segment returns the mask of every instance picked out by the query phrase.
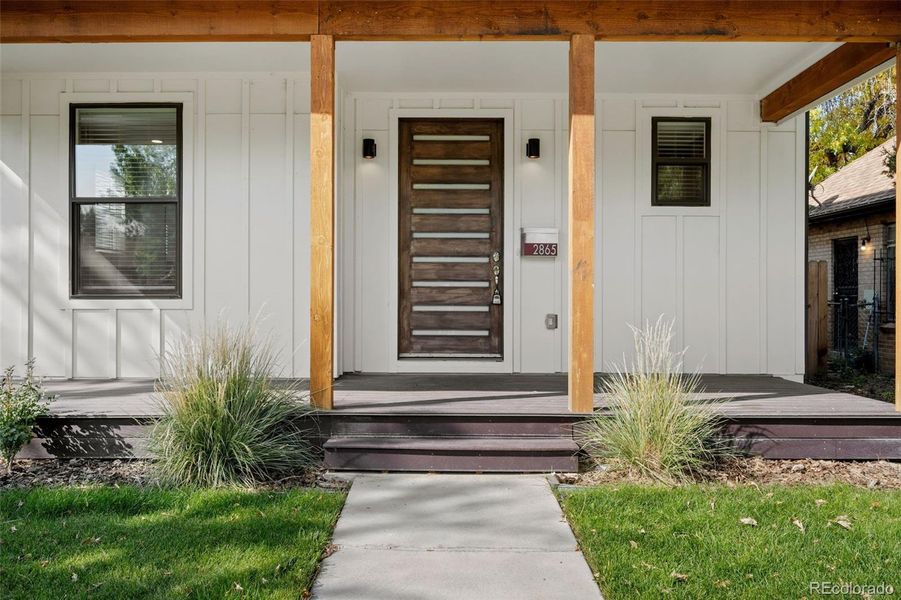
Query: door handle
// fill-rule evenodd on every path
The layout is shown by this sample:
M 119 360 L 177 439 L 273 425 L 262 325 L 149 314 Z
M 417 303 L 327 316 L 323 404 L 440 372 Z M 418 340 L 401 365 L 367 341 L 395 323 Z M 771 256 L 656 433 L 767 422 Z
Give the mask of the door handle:
M 500 252 L 495 251 L 492 256 L 494 263 L 492 269 L 494 277 L 494 290 L 492 296 L 492 305 L 502 305 L 502 298 L 499 292 L 499 276 L 501 269 L 499 262 L 500 262 Z

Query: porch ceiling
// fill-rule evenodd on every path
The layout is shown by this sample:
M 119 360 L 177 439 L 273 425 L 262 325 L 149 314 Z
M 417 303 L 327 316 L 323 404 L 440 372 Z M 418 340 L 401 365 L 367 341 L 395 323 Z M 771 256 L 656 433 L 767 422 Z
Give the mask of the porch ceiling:
M 567 42 L 510 42 L 350 42 L 337 44 L 337 66 L 339 83 L 348 91 L 398 92 L 542 92 L 567 93 Z M 596 46 L 596 80 L 599 93 L 766 94 L 840 45 L 836 43 L 738 42 L 727 44 L 684 42 L 599 42 Z M 272 42 L 262 43 L 3 44 L 0 54 L 0 70 L 5 74 L 16 72 L 184 72 L 309 71 L 310 60 L 308 42 Z

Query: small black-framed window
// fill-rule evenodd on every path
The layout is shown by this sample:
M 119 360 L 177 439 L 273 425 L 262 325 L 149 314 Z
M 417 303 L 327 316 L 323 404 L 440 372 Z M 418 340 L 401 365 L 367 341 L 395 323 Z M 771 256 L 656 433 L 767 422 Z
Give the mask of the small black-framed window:
M 710 177 L 711 119 L 707 117 L 652 117 L 652 206 L 671 207 L 699 207 L 710 206 Z
M 76 298 L 181 298 L 183 132 L 182 105 L 177 103 L 117 103 L 113 104 L 70 104 L 69 183 L 71 237 L 71 297 Z

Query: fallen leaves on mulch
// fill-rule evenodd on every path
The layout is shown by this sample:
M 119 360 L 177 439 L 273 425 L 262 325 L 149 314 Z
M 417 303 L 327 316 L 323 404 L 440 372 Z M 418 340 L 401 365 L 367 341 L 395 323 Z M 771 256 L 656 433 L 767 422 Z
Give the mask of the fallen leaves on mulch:
M 6 474 L 4 468 L 0 473 L 0 489 L 27 488 L 42 486 L 53 487 L 65 486 L 132 485 L 143 487 L 160 485 L 153 471 L 151 461 L 145 459 L 115 460 L 91 459 L 19 459 L 14 462 L 12 474 Z M 302 487 L 314 487 L 333 490 L 346 488 L 348 484 L 343 478 L 331 476 L 317 469 L 309 469 L 290 477 L 260 485 L 257 489 L 266 490 L 273 490 Z
M 843 483 L 873 489 L 901 489 L 901 463 L 884 461 L 840 461 L 804 459 L 800 460 L 773 460 L 752 457 L 732 459 L 698 477 L 697 482 L 720 483 L 728 486 L 777 484 L 782 485 L 823 485 L 835 483 Z M 583 473 L 556 475 L 562 483 L 587 486 L 611 483 L 655 484 L 656 482 L 634 469 L 612 465 L 601 465 Z
M 149 461 L 143 460 L 52 459 L 19 459 L 14 462 L 12 474 L 0 473 L 0 489 L 9 488 L 25 488 L 41 486 L 57 487 L 62 486 L 120 485 L 126 484 L 144 486 L 155 484 L 156 480 L 152 475 Z
M 709 474 L 712 480 L 726 484 L 821 484 L 844 483 L 861 487 L 885 489 L 901 489 L 901 464 L 885 461 L 841 461 L 805 459 L 801 460 L 769 460 L 758 457 L 731 460 Z

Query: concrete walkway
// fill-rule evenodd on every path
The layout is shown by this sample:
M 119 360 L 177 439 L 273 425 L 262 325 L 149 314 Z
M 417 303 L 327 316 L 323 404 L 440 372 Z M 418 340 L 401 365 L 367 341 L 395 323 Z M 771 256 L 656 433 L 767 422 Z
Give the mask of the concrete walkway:
M 333 537 L 337 550 L 323 562 L 321 573 L 313 586 L 313 598 L 324 600 L 400 600 L 465 599 L 520 600 L 534 599 L 599 600 L 601 595 L 544 476 L 471 475 L 366 475 L 356 477 Z

